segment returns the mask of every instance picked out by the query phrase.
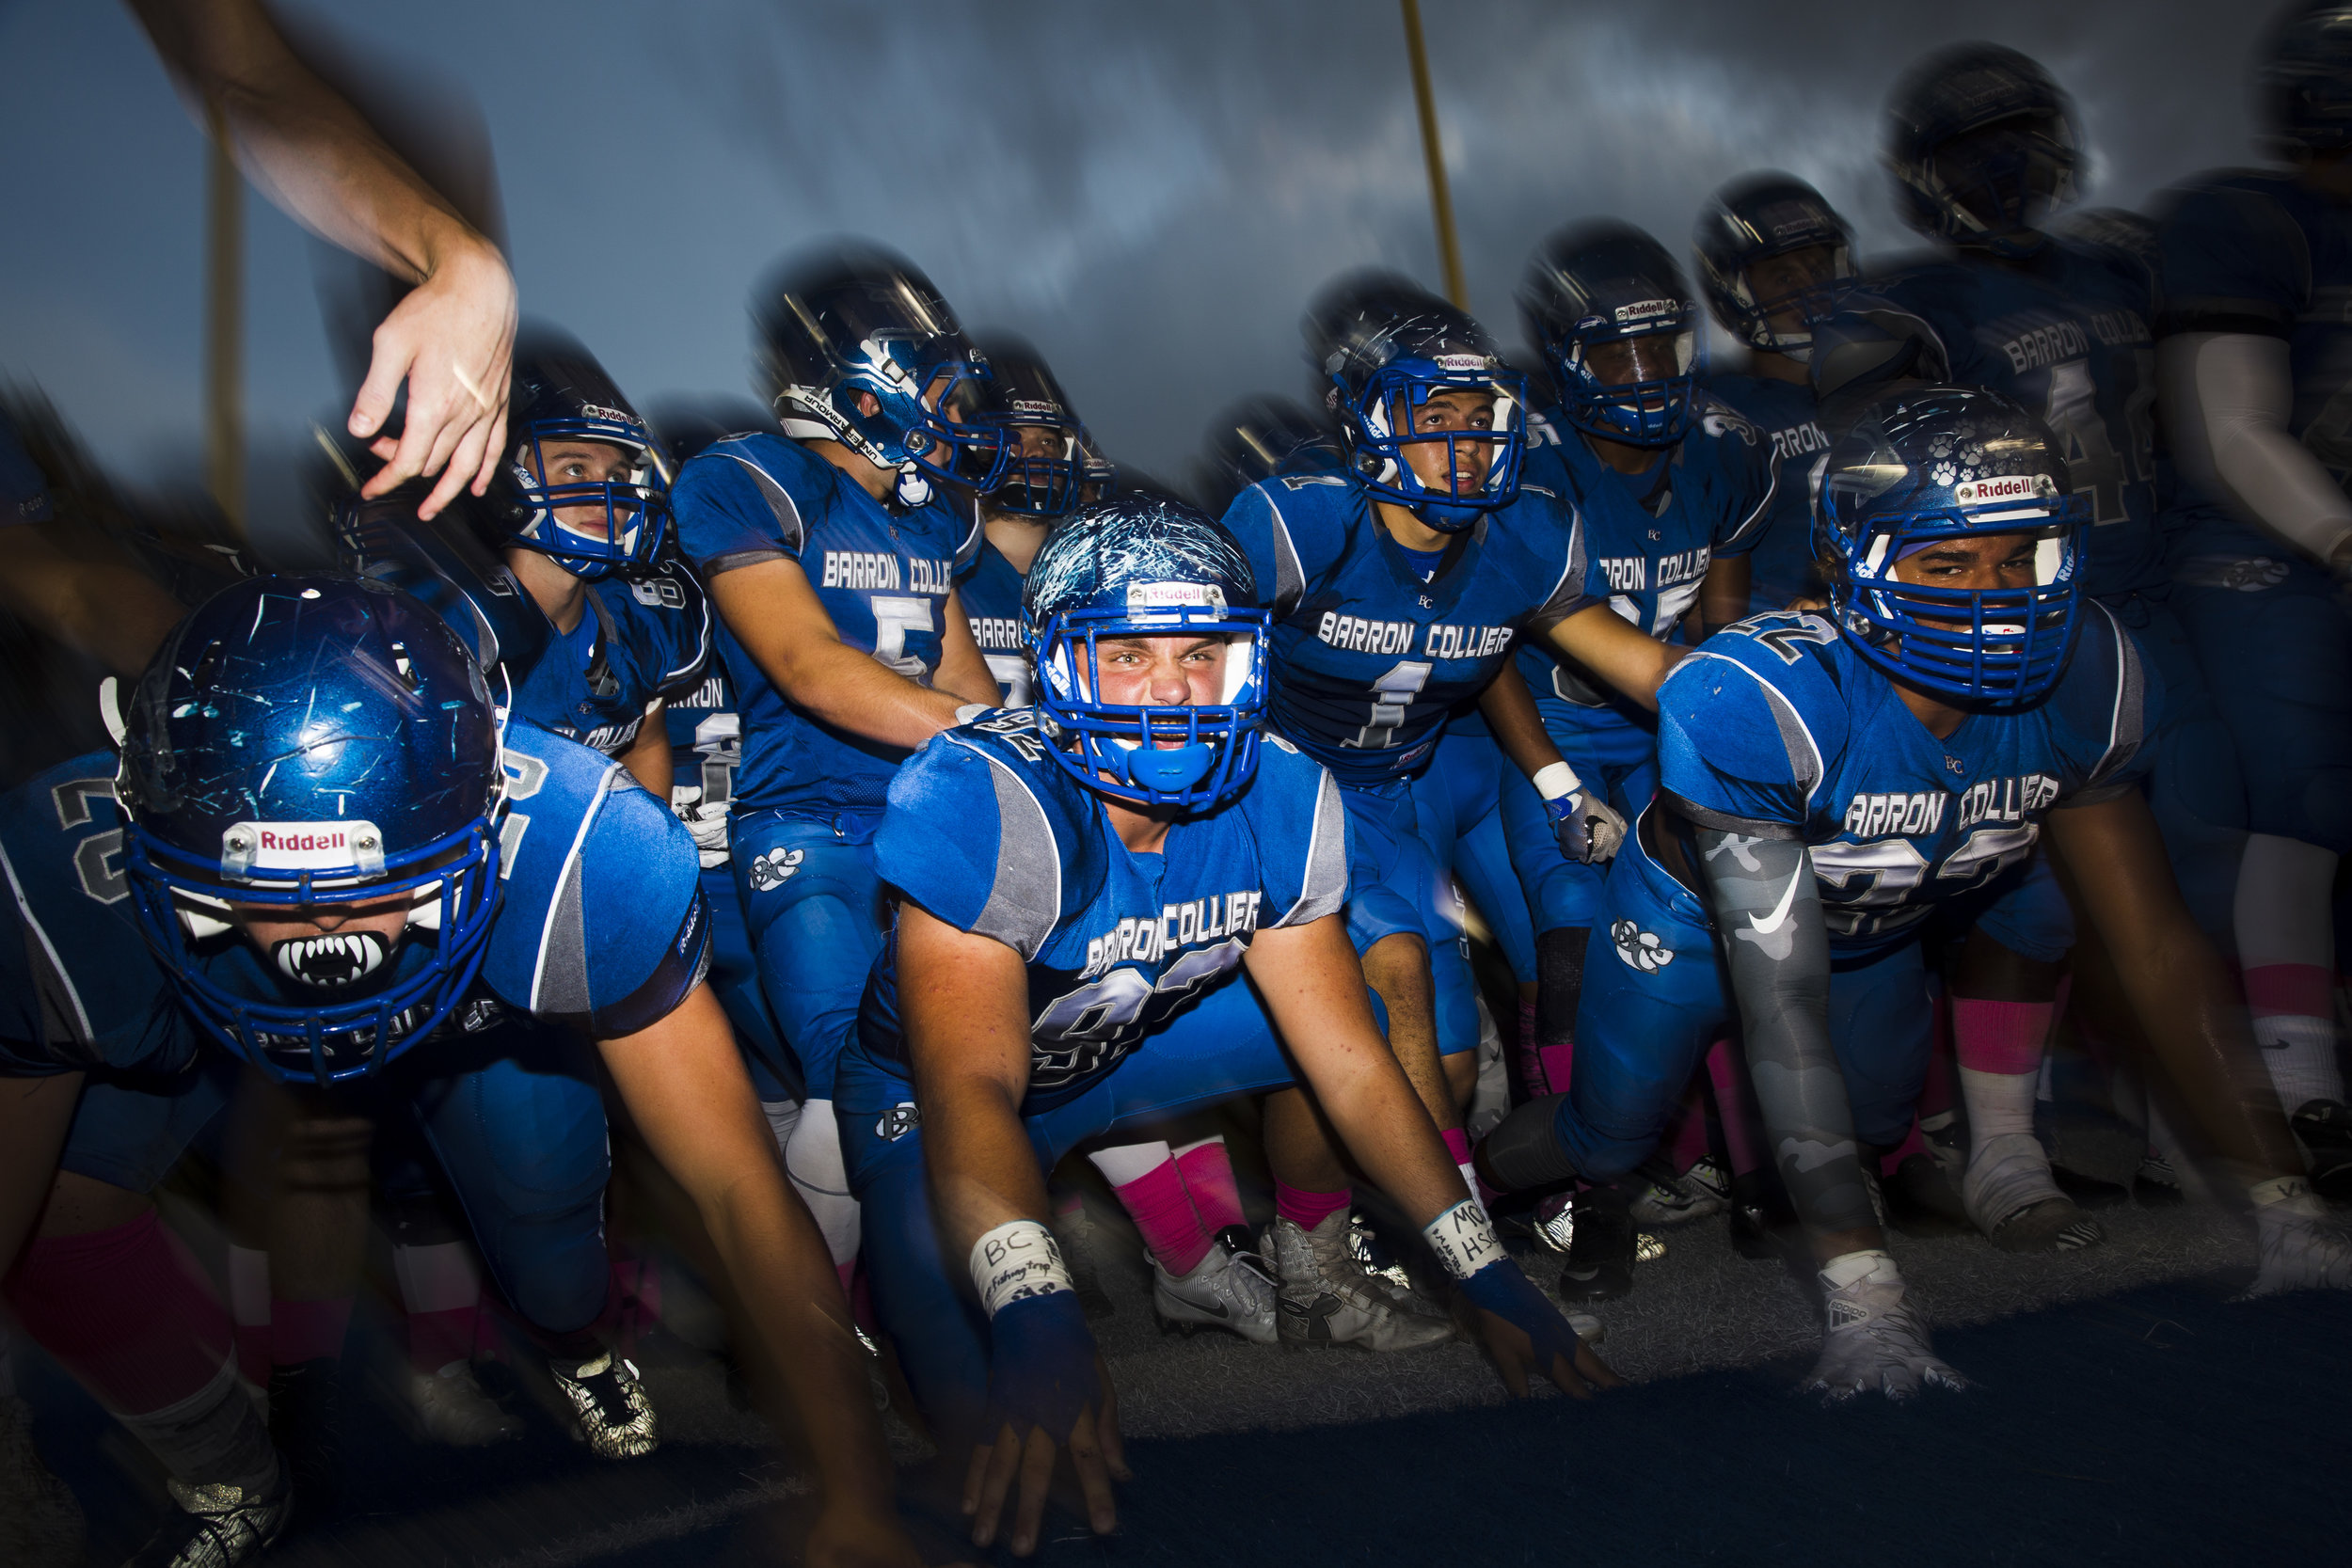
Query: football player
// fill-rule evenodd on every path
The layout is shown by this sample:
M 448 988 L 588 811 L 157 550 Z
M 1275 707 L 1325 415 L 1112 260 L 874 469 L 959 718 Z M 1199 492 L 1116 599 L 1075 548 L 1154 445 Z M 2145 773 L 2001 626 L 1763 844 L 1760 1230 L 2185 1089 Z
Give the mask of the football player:
M 2241 825 L 2243 794 L 2234 757 L 2172 603 L 2157 515 L 2159 463 L 2153 437 L 2154 277 L 2144 254 L 2047 232 L 2045 224 L 2074 198 L 2081 142 L 2072 102 L 2037 62 L 2003 46 L 1973 42 L 1942 49 L 1915 63 L 1890 93 L 1885 150 L 1901 217 L 1939 244 L 1935 254 L 1895 262 L 1842 294 L 1835 313 L 1814 325 L 1809 373 L 1833 436 L 1850 413 L 1884 388 L 1940 382 L 1990 388 L 2030 408 L 2058 436 L 2075 491 L 2090 510 L 2082 548 L 2082 591 L 2122 617 L 2160 677 L 2169 698 L 2150 744 L 2149 795 L 2179 876 L 2198 892 L 2189 908 L 2209 926 L 2217 912 L 2189 878 L 2202 851 Z M 1976 918 L 1951 970 L 1954 1040 L 1972 1137 L 1963 1196 L 1969 1215 L 1998 1246 L 2029 1249 L 2087 1244 L 2101 1232 L 2058 1186 L 2030 1121 L 2038 1068 L 2074 923 L 2047 868 L 2038 864 Z
M 2327 306 L 2352 278 L 2352 7 L 2297 3 L 2279 20 L 2257 74 L 2270 138 L 2290 156 L 2288 168 L 2209 172 L 2169 193 L 2158 235 L 2168 294 L 2157 347 L 2167 428 L 2188 481 L 2166 521 L 2174 533 L 2175 602 L 2209 679 L 2233 695 L 2224 714 L 2246 781 L 2250 834 L 2240 863 L 2233 925 L 2258 1041 L 2319 1187 L 2332 1196 L 2352 1196 L 2352 1122 L 2337 1061 L 2333 882 L 2352 838 L 2352 620 L 2343 580 L 2352 573 L 2352 444 L 2339 410 L 2352 385 L 2352 328 Z
M 1096 1531 L 1116 1526 L 1109 1479 L 1125 1478 L 1111 1387 L 1047 1227 L 1043 1174 L 1072 1145 L 1210 1101 L 1304 1082 L 1357 1161 L 1419 1225 L 1463 1291 L 1513 1393 L 1537 1370 L 1573 1394 L 1616 1380 L 1504 1255 L 1377 1029 L 1345 927 L 1348 816 L 1331 776 L 1262 724 L 1268 696 L 1269 626 L 1248 563 L 1231 537 L 1188 506 L 1126 494 L 1089 507 L 1047 538 L 1029 572 L 1025 614 L 1038 684 L 1035 708 L 990 715 L 924 746 L 894 780 L 875 854 L 901 902 L 837 1083 L 852 1173 L 868 1210 L 876 1298 L 912 1384 L 953 1460 L 971 1445 L 963 1501 L 979 1544 L 994 1540 L 1015 1473 L 1021 1480 L 1009 1535 L 1016 1554 L 1030 1552 L 1058 1449 L 1068 1448 Z M 1306 1144 L 1269 1134 L 1278 1177 L 1327 1182 L 1330 1175 L 1284 1164 Z M 1283 1310 L 1328 1327 L 1351 1304 L 1328 1297 L 1297 1307 Z M 1284 1254 L 1325 1243 L 1278 1220 Z
M 2296 1170 L 2293 1144 L 2246 1042 L 2225 971 L 2184 908 L 2137 784 L 2162 689 L 2117 614 L 2081 593 L 2079 542 L 2090 499 L 2072 489 L 2060 438 L 2012 401 L 1976 389 L 1927 388 L 1870 404 L 1828 456 L 1816 529 L 1832 545 L 1832 619 L 1796 611 L 1756 616 L 1715 635 L 1661 688 L 1661 793 L 1611 870 L 1605 907 L 1612 953 L 1588 973 L 1571 1090 L 1518 1111 L 1481 1145 L 1481 1166 L 1499 1188 L 1617 1174 L 1642 1156 L 1709 1041 L 1737 1010 L 1776 1168 L 1804 1221 L 1827 1300 L 1825 1343 L 1806 1386 L 1835 1397 L 1964 1384 L 1932 1351 L 1928 1320 L 1883 1245 L 1863 1149 L 1891 1148 L 1907 1130 L 1928 1055 L 1930 1015 L 1918 931 L 1933 910 L 1986 887 L 2027 856 L 2045 826 L 2066 858 L 2154 1048 L 2218 1147 L 2246 1178 L 2262 1236 L 2257 1292 L 2312 1285 L 2352 1286 L 2352 1250 Z
M 9 797 L 5 814 L 7 1002 L 0 1254 L 13 1256 L 40 1215 L 40 1231 L 8 1290 L 25 1329 L 114 1408 L 166 1465 L 180 1509 L 149 1556 L 191 1565 L 244 1562 L 278 1533 L 290 1504 L 286 1479 L 217 1349 L 226 1338 L 218 1308 L 178 1270 L 145 1193 L 210 1114 L 200 1068 L 221 1049 L 287 1081 L 407 1107 L 461 1196 L 485 1257 L 540 1343 L 591 1447 L 615 1457 L 651 1447 L 654 1419 L 634 1369 L 598 1342 L 609 1281 L 601 1227 L 606 1128 L 583 1033 L 643 1135 L 693 1201 L 788 1390 L 828 1492 L 814 1555 L 913 1553 L 898 1531 L 862 1358 L 815 1226 L 780 1179 L 729 1032 L 703 980 L 707 925 L 682 828 L 607 757 L 496 713 L 481 669 L 436 611 L 388 585 L 358 578 L 250 579 L 216 594 L 175 630 L 126 705 L 121 754 L 77 758 Z
M 1758 611 L 1785 609 L 1801 596 L 1818 598 L 1821 586 L 1812 546 L 1808 473 L 1830 444 L 1820 424 L 1807 372 L 1814 323 L 1832 309 L 1839 290 L 1857 277 L 1850 225 L 1812 186 L 1791 175 L 1769 170 L 1740 175 L 1713 193 L 1694 224 L 1692 245 L 1701 287 L 1715 323 L 1748 350 L 1741 369 L 1708 372 L 1704 389 L 1763 430 L 1783 472 L 1765 528 L 1747 556 L 1751 576 L 1750 609 Z
M 945 298 L 910 261 L 877 247 L 848 242 L 809 250 L 782 265 L 755 303 L 771 406 L 782 429 L 728 436 L 683 467 L 673 493 L 680 541 L 720 611 L 722 656 L 736 683 L 743 744 L 729 827 L 732 862 L 766 992 L 794 1058 L 774 1070 L 803 1085 L 803 1110 L 783 1137 L 787 1166 L 846 1275 L 858 1249 L 858 1209 L 847 1187 L 832 1108 L 833 1061 L 854 1022 L 858 997 L 888 921 L 870 846 L 889 777 L 911 748 L 955 721 L 960 707 L 994 705 L 1002 696 L 977 646 L 953 582 L 978 542 L 978 529 L 951 506 L 942 485 L 993 490 L 1007 464 L 1002 427 L 962 423 L 961 387 L 986 374 Z
M 1697 304 L 1671 256 L 1649 235 L 1618 220 L 1594 219 L 1565 226 L 1539 245 L 1518 290 L 1523 325 L 1557 400 L 1538 420 L 1525 476 L 1576 509 L 1592 565 L 1588 581 L 1614 615 L 1661 643 L 1685 631 L 1692 640 L 1748 612 L 1747 552 L 1768 523 L 1780 465 L 1760 429 L 1696 388 Z M 1502 816 L 1535 925 L 1538 975 L 1534 1087 L 1539 1095 L 1566 1089 L 1587 942 L 1599 908 L 1603 869 L 1559 855 L 1544 803 L 1523 779 L 1504 785 Z M 1518 673 L 1533 691 L 1549 737 L 1571 766 L 1629 819 L 1645 808 L 1655 786 L 1656 720 L 1646 707 L 1613 691 L 1556 648 L 1527 641 L 1517 651 Z M 1574 1202 L 1564 1291 L 1599 1300 L 1627 1291 L 1637 1241 L 1625 1193 L 1606 1184 L 1548 1199 L 1536 1217 L 1539 1237 L 1557 1239 L 1561 1212 Z M 1679 1148 L 1661 1185 L 1671 1185 L 1706 1155 L 1703 1119 L 1691 1117 L 1699 1144 Z

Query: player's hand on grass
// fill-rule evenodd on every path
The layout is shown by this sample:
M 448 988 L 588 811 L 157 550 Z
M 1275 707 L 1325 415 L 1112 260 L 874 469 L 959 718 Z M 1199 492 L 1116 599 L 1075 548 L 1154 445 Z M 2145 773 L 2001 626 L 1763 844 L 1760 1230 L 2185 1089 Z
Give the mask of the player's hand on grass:
M 1565 1393 L 1587 1399 L 1593 1389 L 1623 1386 L 1623 1380 L 1576 1334 L 1560 1310 L 1528 1278 L 1514 1260 L 1502 1257 L 1458 1283 L 1482 1339 L 1509 1393 L 1517 1399 L 1528 1396 L 1531 1371 L 1541 1372 Z
M 993 1544 L 1016 1477 L 1019 1484 L 1008 1543 L 1017 1557 L 1033 1553 L 1059 1452 L 1068 1449 L 1092 1528 L 1099 1535 L 1115 1530 L 1118 1519 L 1110 1482 L 1131 1479 L 1118 1431 L 1115 1392 L 1073 1291 L 1062 1291 L 1014 1302 L 994 1314 L 989 1398 L 982 1429 L 989 1438 L 975 1448 L 964 1486 L 961 1509 L 973 1521 L 973 1543 L 984 1547 Z

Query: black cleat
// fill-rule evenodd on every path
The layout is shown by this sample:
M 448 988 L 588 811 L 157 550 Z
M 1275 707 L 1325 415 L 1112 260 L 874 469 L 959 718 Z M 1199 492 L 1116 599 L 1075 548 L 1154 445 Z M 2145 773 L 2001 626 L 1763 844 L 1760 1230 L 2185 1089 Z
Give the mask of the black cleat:
M 2329 1202 L 2352 1199 L 2352 1109 L 2336 1101 L 2315 1100 L 2304 1102 L 2291 1117 L 2291 1129 L 2306 1152 L 2313 1190 Z
M 1942 1164 L 1931 1153 L 1915 1152 L 1901 1162 L 1893 1177 L 1883 1181 L 1882 1188 L 1892 1223 L 1906 1235 L 1924 1238 L 1966 1234 L 1974 1231 L 1959 1190 Z
M 293 1512 L 293 1493 L 286 1464 L 281 1460 L 272 1484 L 256 1492 L 223 1484 L 192 1485 L 172 1479 L 166 1483 L 177 1507 L 129 1561 L 125 1568 L 233 1568 L 257 1560 L 284 1530 Z
M 2054 1161 L 2050 1168 L 2051 1177 L 2058 1188 L 2080 1209 L 2087 1211 L 2122 1206 L 2131 1199 L 2131 1188 L 2070 1168 Z
M 1625 1195 L 1613 1186 L 1597 1186 L 1577 1195 L 1571 1206 L 1574 1226 L 1559 1287 L 1564 1301 L 1595 1302 L 1619 1298 L 1630 1291 L 1636 1249 L 1635 1228 Z
M 1734 1249 L 1744 1258 L 1759 1260 L 1785 1261 L 1795 1259 L 1810 1263 L 1793 1209 L 1777 1183 L 1765 1170 L 1736 1174 L 1732 1182 L 1729 1233 Z
M 2144 1208 L 2171 1208 L 2185 1204 L 2186 1197 L 2179 1174 L 2168 1160 L 2151 1150 L 2144 1159 L 2132 1182 L 2132 1195 L 2137 1205 Z
M 331 1513 L 339 1498 L 342 1481 L 342 1389 L 340 1359 L 322 1357 L 293 1365 L 272 1367 L 267 1391 L 269 1434 L 291 1474 L 292 1485 L 306 1522 Z

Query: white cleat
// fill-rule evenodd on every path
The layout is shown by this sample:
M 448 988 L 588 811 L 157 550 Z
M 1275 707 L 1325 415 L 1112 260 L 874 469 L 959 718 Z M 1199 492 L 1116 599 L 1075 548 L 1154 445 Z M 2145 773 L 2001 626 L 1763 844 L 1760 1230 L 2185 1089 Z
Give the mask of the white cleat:
M 655 1450 L 659 1445 L 658 1419 L 634 1363 L 608 1353 L 569 1371 L 552 1363 L 548 1370 L 576 1413 L 574 1434 L 599 1457 L 613 1460 L 640 1457 Z
M 2254 1208 L 2259 1238 L 2259 1264 L 2257 1275 L 2243 1300 L 2306 1289 L 2352 1289 L 2352 1238 L 2301 1178 L 2293 1178 L 2276 1184 L 2282 1196 Z
M 460 1448 L 487 1447 L 521 1436 L 525 1426 L 521 1419 L 502 1407 L 480 1387 L 469 1362 L 453 1361 L 436 1372 L 410 1371 L 409 1395 L 420 1431 L 427 1440 Z
M 1444 1342 L 1456 1337 L 1452 1316 L 1416 1292 L 1401 1290 L 1369 1272 L 1348 1248 L 1348 1212 L 1337 1210 L 1310 1231 L 1279 1215 L 1273 1227 L 1278 1280 L 1278 1320 L 1279 1341 L 1287 1349 L 1324 1348 L 1349 1345 L 1378 1352 L 1410 1350 Z
M 1892 1259 L 1882 1252 L 1865 1252 L 1836 1259 L 1820 1275 L 1826 1294 L 1826 1327 L 1820 1357 L 1800 1388 L 1836 1402 L 1873 1391 L 1897 1401 L 1908 1400 L 1931 1386 L 1958 1391 L 1968 1386 L 1967 1379 L 1934 1354 L 1928 1314 L 1906 1299 L 1905 1286 Z M 1838 1275 L 1855 1274 L 1859 1275 L 1840 1285 Z
M 1182 1276 L 1171 1275 L 1153 1259 L 1152 1307 L 1163 1331 L 1189 1336 L 1204 1328 L 1231 1332 L 1256 1344 L 1275 1344 L 1278 1340 L 1276 1289 L 1261 1259 L 1253 1253 L 1233 1253 L 1216 1243 L 1191 1272 Z
M 2069 1251 L 2094 1245 L 2105 1240 L 2104 1228 L 2059 1190 L 2052 1177 L 2049 1158 L 2035 1135 L 2020 1132 L 1993 1137 L 1973 1151 L 1962 1185 L 1962 1199 L 1971 1220 L 1997 1248 L 2012 1252 Z

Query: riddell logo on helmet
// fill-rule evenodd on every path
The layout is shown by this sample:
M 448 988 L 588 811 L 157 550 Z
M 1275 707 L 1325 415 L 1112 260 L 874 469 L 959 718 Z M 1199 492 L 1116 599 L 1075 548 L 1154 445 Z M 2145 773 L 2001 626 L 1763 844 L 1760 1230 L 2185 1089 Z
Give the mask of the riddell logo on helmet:
M 1138 582 L 1128 585 L 1127 601 L 1131 608 L 1168 608 L 1204 607 L 1220 610 L 1225 609 L 1226 601 L 1221 590 L 1215 584 L 1177 582 Z
M 2038 500 L 2055 496 L 2055 485 L 2046 475 L 2009 475 L 1961 483 L 1954 486 L 1954 499 L 1960 505 L 1974 505 L 2013 500 Z
M 371 855 L 383 841 L 373 823 L 357 819 L 326 822 L 237 823 L 223 833 L 224 860 L 239 860 L 257 870 L 310 870 L 350 867 Z
M 581 418 L 628 424 L 636 423 L 634 417 L 626 411 L 596 404 L 582 404 L 580 411 Z
M 1620 325 L 1676 315 L 1679 309 L 1678 302 L 1671 299 L 1653 299 L 1616 307 L 1613 312 L 1613 320 Z
M 1435 362 L 1441 371 L 1457 373 L 1484 372 L 1491 368 L 1491 361 L 1486 356 L 1469 354 L 1441 354 L 1436 357 Z

